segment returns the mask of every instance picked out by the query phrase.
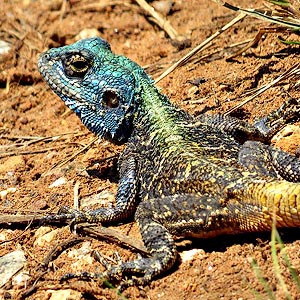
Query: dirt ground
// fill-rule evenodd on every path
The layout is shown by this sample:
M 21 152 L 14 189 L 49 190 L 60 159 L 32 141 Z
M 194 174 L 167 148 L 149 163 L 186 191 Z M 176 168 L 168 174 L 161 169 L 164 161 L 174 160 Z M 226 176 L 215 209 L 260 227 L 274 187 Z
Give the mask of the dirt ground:
M 180 49 L 174 47 L 165 32 L 147 18 L 135 1 L 48 1 L 34 0 L 14 1 L 0 0 L 0 40 L 8 42 L 11 48 L 10 52 L 0 55 L 0 202 L 1 214 L 46 214 L 55 212 L 63 205 L 73 206 L 74 188 L 79 183 L 80 200 L 99 193 L 98 205 L 111 205 L 117 188 L 116 155 L 123 149 L 101 140 L 84 149 L 95 138 L 51 91 L 38 73 L 36 65 L 38 54 L 50 48 L 69 44 L 83 37 L 96 34 L 109 41 L 114 52 L 128 56 L 146 69 L 155 79 L 167 68 L 235 17 L 236 13 L 210 1 L 190 0 L 175 0 L 169 12 L 168 0 L 163 3 L 167 19 L 180 34 L 190 39 L 191 47 Z M 130 287 L 121 295 L 95 282 L 75 280 L 60 283 L 59 278 L 67 272 L 104 270 L 91 256 L 91 251 L 97 249 L 102 255 L 111 256 L 117 250 L 123 259 L 132 259 L 138 252 L 107 240 L 88 239 L 63 251 L 41 273 L 40 264 L 55 245 L 77 237 L 66 227 L 13 226 L 8 224 L 0 227 L 0 256 L 21 248 L 25 253 L 27 264 L 22 272 L 24 280 L 6 282 L 0 293 L 1 299 L 19 299 L 22 295 L 26 299 L 117 299 L 126 297 L 130 299 L 287 299 L 283 284 L 279 280 L 271 256 L 270 233 L 220 237 L 212 239 L 187 242 L 178 246 L 182 260 L 167 274 L 143 288 Z M 225 60 L 244 46 L 246 41 L 254 38 L 260 29 L 270 25 L 259 20 L 247 17 L 214 40 L 210 47 L 194 57 L 191 61 L 162 80 L 158 85 L 171 100 L 191 113 L 198 114 L 203 111 L 216 112 L 225 112 L 245 99 L 245 93 L 272 81 L 298 62 L 298 46 L 282 44 L 278 39 L 299 40 L 298 36 L 292 33 L 266 33 L 257 45 L 230 60 Z M 299 78 L 289 77 L 233 113 L 250 122 L 266 114 L 290 97 L 300 97 L 297 86 Z M 280 231 L 293 269 L 298 273 L 300 269 L 300 252 L 299 229 Z M 300 142 L 299 127 L 293 128 L 275 144 L 292 153 L 299 150 Z M 278 248 L 278 256 L 281 274 L 292 299 L 300 299 L 296 286 Z M 138 240 L 140 236 L 135 223 L 129 220 L 128 224 L 111 227 Z M 73 290 L 69 296 L 55 298 L 56 293 L 69 289 Z M 257 272 L 265 279 L 274 298 L 267 293 Z M 242 0 L 231 3 L 247 8 L 250 2 Z M 251 1 L 251 8 L 263 7 L 262 1 Z M 81 149 L 75 159 L 66 160 Z M 252 261 L 257 261 L 258 269 L 251 265 Z

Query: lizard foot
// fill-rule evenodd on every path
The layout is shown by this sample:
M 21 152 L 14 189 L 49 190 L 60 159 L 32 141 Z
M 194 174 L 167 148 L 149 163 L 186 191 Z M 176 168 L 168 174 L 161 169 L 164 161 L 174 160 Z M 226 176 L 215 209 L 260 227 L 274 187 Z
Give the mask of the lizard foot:
M 52 223 L 63 222 L 67 222 L 65 221 L 71 220 L 73 225 L 74 224 L 81 223 L 87 221 L 87 217 L 85 213 L 68 207 L 64 206 L 59 209 L 59 210 L 57 214 L 49 215 L 43 217 L 40 221 L 40 225 Z
M 98 251 L 94 251 L 93 255 L 95 259 L 101 263 L 105 267 L 106 271 L 99 273 L 91 273 L 84 271 L 79 272 L 75 273 L 67 273 L 60 278 L 61 282 L 76 278 L 82 280 L 99 280 L 106 286 L 110 288 L 115 288 L 120 292 L 131 286 L 143 286 L 150 282 L 152 279 L 151 265 L 149 265 L 145 258 L 140 257 L 134 261 L 124 262 L 121 258 L 117 251 L 116 253 L 115 251 L 113 259 L 107 258 L 101 255 Z M 142 277 L 133 276 L 127 276 L 132 274 L 142 275 Z M 117 265 L 112 265 L 110 261 L 114 261 Z
M 266 137 L 271 137 L 277 133 L 283 126 L 290 122 L 292 122 L 299 118 L 299 112 L 300 104 L 299 100 L 293 98 L 288 99 L 283 105 L 276 110 L 272 112 L 268 115 L 260 119 L 254 123 L 254 127 L 255 127 Z

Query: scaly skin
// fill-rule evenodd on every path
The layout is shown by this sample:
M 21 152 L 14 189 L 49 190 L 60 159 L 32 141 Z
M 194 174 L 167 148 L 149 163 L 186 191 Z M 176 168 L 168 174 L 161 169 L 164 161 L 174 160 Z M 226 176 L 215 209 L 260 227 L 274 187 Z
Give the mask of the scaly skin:
M 113 54 L 107 42 L 97 37 L 80 41 L 72 45 L 50 50 L 41 55 L 38 64 L 39 70 L 49 85 L 78 116 L 81 120 L 92 132 L 115 143 L 126 143 L 126 147 L 119 160 L 120 179 L 114 208 L 101 208 L 94 211 L 79 212 L 65 207 L 57 215 L 45 217 L 44 221 L 74 219 L 76 223 L 85 221 L 106 224 L 124 221 L 133 215 L 138 223 L 144 243 L 151 255 L 149 258 L 141 258 L 111 267 L 104 273 L 95 275 L 84 273 L 81 277 L 102 277 L 113 281 L 123 274 L 135 275 L 122 286 L 133 284 L 146 284 L 158 275 L 169 269 L 175 262 L 177 253 L 172 236 L 209 237 L 224 234 L 269 230 L 275 219 L 277 227 L 300 227 L 300 183 L 300 161 L 294 156 L 267 145 L 271 136 L 287 122 L 299 115 L 299 101 L 289 100 L 279 109 L 252 125 L 235 118 L 218 115 L 213 116 L 204 114 L 195 118 L 171 104 L 168 98 L 160 93 L 142 68 L 125 57 Z M 66 278 L 76 276 L 67 274 Z

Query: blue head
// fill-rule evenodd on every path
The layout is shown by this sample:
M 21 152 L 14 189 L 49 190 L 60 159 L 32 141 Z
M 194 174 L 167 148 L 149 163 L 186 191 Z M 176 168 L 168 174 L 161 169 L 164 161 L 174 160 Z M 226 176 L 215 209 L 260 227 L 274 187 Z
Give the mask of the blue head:
M 98 38 L 91 38 L 80 41 L 69 46 L 51 49 L 41 55 L 38 62 L 39 71 L 55 93 L 65 102 L 67 106 L 77 114 L 85 126 L 98 135 L 118 143 L 126 141 L 129 136 L 132 129 L 132 123 L 139 101 L 139 90 L 138 77 L 143 76 L 145 79 L 150 80 L 142 68 L 127 58 L 113 54 L 108 43 L 102 39 Z

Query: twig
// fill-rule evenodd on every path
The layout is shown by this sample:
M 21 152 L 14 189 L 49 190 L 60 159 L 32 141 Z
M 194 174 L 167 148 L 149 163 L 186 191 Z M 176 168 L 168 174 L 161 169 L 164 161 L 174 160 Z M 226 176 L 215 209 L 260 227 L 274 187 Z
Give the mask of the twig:
M 73 203 L 74 209 L 78 210 L 79 208 L 79 191 L 80 181 L 76 181 L 75 186 L 74 184 L 73 197 L 74 195 Z
M 41 149 L 34 150 L 20 151 L 19 150 L 7 152 L 5 153 L 0 153 L 0 158 L 9 157 L 7 156 L 24 155 L 33 154 L 42 153 L 46 152 L 63 148 L 70 146 L 68 145 L 59 145 L 61 146 L 45 148 Z
M 73 207 L 75 210 L 79 210 L 79 191 L 80 181 L 76 181 L 74 186 L 73 193 Z M 72 228 L 75 235 L 76 233 L 77 226 L 75 223 L 73 227 L 72 225 Z
M 31 282 L 33 281 L 33 284 L 28 288 L 24 290 L 26 291 L 21 292 L 21 297 L 16 298 L 18 299 L 23 299 L 25 298 L 34 292 L 38 287 L 42 285 L 44 286 L 44 282 L 40 283 L 39 281 L 48 271 L 48 270 L 40 273 L 36 276 L 35 277 Z M 26 283 L 28 284 L 27 286 L 30 284 Z
M 298 73 L 299 75 L 299 64 L 296 64 L 293 66 L 278 77 L 270 83 L 266 84 L 261 87 L 251 96 L 247 98 L 243 101 L 237 105 L 228 110 L 224 113 L 224 115 L 228 115 L 237 109 L 241 107 L 247 103 L 252 100 L 259 95 L 264 92 L 268 89 L 282 80 Z
M 83 233 L 88 235 L 92 237 L 100 238 L 106 240 L 108 240 L 115 243 L 120 244 L 123 246 L 126 246 L 139 252 L 145 255 L 149 255 L 149 253 L 145 247 L 140 241 L 130 237 L 118 231 L 109 228 L 96 226 L 97 225 L 85 224 L 78 224 L 77 227 L 77 233 Z
M 72 11 L 87 10 L 102 10 L 106 8 L 108 6 L 121 5 L 129 7 L 133 7 L 132 6 L 130 3 L 123 0 L 124 1 L 114 1 L 110 0 L 106 2 L 102 1 L 98 1 L 98 3 L 85 3 L 78 5 L 76 5 L 72 6 Z
M 228 61 L 239 55 L 243 53 L 250 48 L 257 44 L 265 33 L 276 33 L 282 31 L 282 30 L 287 31 L 287 29 L 285 28 L 281 28 L 277 27 L 279 28 L 263 28 L 259 29 L 259 30 L 254 38 L 250 40 L 248 44 L 244 47 L 235 53 L 225 59 Z
M 43 215 L 33 214 L 22 215 L 18 215 L 12 214 L 14 215 L 7 214 L 9 215 L 5 214 L 4 215 L 0 215 L 0 225 L 10 224 L 17 225 L 23 224 L 30 223 L 30 222 L 35 223 L 39 221 L 44 217 Z
M 48 267 L 50 262 L 51 262 L 59 256 L 62 252 L 71 247 L 88 239 L 90 238 L 87 238 L 78 237 L 76 238 L 70 239 L 61 243 L 58 244 L 51 249 L 46 256 L 43 261 L 38 267 L 36 271 L 37 271 L 37 273 L 34 278 L 31 279 L 29 283 L 27 283 L 27 286 L 29 286 L 26 290 L 22 292 L 22 296 L 23 298 L 28 296 L 32 293 L 38 288 L 41 287 L 41 282 L 39 285 L 39 282 L 43 277 L 45 274 L 49 272 Z
M 218 4 L 223 6 L 231 10 L 242 13 L 246 15 L 260 19 L 264 21 L 267 21 L 271 23 L 279 24 L 279 25 L 291 28 L 295 30 L 299 30 L 300 28 L 300 24 L 299 22 L 295 22 L 284 20 L 280 17 L 272 16 L 268 15 L 267 12 L 262 12 L 255 9 L 245 9 L 237 7 L 228 3 L 224 1 L 218 0 L 211 0 Z
M 235 24 L 244 18 L 246 15 L 242 13 L 240 13 L 240 14 L 227 24 L 224 26 L 214 34 L 212 35 L 207 39 L 191 51 L 170 67 L 154 81 L 157 83 L 165 77 L 172 72 L 178 67 L 183 65 L 193 56 L 197 53 L 205 49 L 209 46 L 209 43 L 228 29 Z
M 91 142 L 86 145 L 81 149 L 70 156 L 70 157 L 63 161 L 57 164 L 54 164 L 50 169 L 43 173 L 42 173 L 41 177 L 45 177 L 46 176 L 55 168 L 61 167 L 68 163 L 68 162 L 72 160 L 81 153 L 87 149 L 97 140 L 98 140 L 98 137 L 95 137 Z
M 108 240 L 121 245 L 126 246 L 133 249 L 146 255 L 149 254 L 147 250 L 144 246 L 140 241 L 127 236 L 118 231 L 108 228 L 103 227 L 99 227 L 99 225 L 93 225 L 84 223 L 82 224 L 77 224 L 77 232 L 89 235 L 89 236 L 103 239 Z M 44 215 L 30 214 L 26 215 L 0 215 L 0 225 L 4 225 L 8 224 L 12 225 L 20 225 L 28 223 L 36 224 L 41 221 L 44 217 Z
M 0 146 L 0 149 L 6 148 L 21 147 L 25 147 L 30 145 L 34 143 L 43 142 L 41 141 L 47 142 L 51 141 L 49 142 L 55 141 L 67 135 L 79 136 L 86 135 L 86 133 L 70 132 L 66 133 L 63 133 L 58 135 L 48 136 L 42 137 L 44 136 L 17 136 L 5 135 L 1 135 L 1 139 L 2 138 L 13 140 L 25 140 L 26 142 L 21 143 L 17 143 Z
M 25 233 L 31 225 L 32 224 L 32 220 L 21 233 L 16 236 L 13 237 L 13 238 L 6 240 L 0 242 L 0 245 L 6 243 L 10 242 L 14 240 L 16 240 L 22 236 L 24 233 L 25 235 Z
M 78 237 L 76 237 L 60 243 L 54 246 L 48 253 L 41 264 L 42 267 L 44 268 L 48 267 L 49 263 L 51 262 L 59 256 L 62 252 L 71 247 L 85 241 L 90 238 Z
M 189 40 L 184 36 L 179 34 L 173 27 L 167 19 L 166 19 L 144 0 L 134 0 L 138 3 L 137 4 L 141 6 L 143 10 L 152 17 L 151 20 L 164 30 L 172 40 L 180 44 L 185 42 L 183 41 Z

